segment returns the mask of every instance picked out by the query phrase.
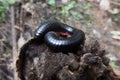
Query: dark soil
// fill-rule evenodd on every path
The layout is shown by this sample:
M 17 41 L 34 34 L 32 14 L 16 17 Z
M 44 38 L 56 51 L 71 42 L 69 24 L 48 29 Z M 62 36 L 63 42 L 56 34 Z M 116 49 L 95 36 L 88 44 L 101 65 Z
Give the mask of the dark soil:
M 93 55 L 93 51 L 92 51 L 90 46 L 92 46 L 97 41 L 101 48 L 100 48 L 96 45 L 94 45 L 97 50 L 96 54 L 98 54 L 101 52 L 105 54 L 110 60 L 110 65 L 107 66 L 107 69 L 111 64 L 112 68 L 108 69 L 108 72 L 104 72 L 102 73 L 102 77 L 98 77 L 98 75 L 96 79 L 101 80 L 103 79 L 114 80 L 110 78 L 111 74 L 113 78 L 117 77 L 113 74 L 114 72 L 119 75 L 120 75 L 120 39 L 114 39 L 112 33 L 111 35 L 111 31 L 120 31 L 120 1 L 118 0 L 110 0 L 110 7 L 113 12 L 115 8 L 119 11 L 117 14 L 113 14 L 113 13 L 109 11 L 105 11 L 100 9 L 99 6 L 101 0 L 75 0 L 76 3 L 80 5 L 83 4 L 87 6 L 87 3 L 91 3 L 92 7 L 84 10 L 81 5 L 81 7 L 75 7 L 71 9 L 68 11 L 68 15 L 64 14 L 60 15 L 62 14 L 58 13 L 62 10 L 62 6 L 66 5 L 62 3 L 61 4 L 60 0 L 55 0 L 59 2 L 54 7 L 48 4 L 48 0 L 33 0 L 33 2 L 32 3 L 27 0 L 22 0 L 14 5 L 15 10 L 14 14 L 15 18 L 16 41 L 17 45 L 16 49 L 19 54 L 20 47 L 24 44 L 25 44 L 22 48 L 21 50 L 21 54 L 15 55 L 12 54 L 12 46 L 13 48 L 12 41 L 12 37 L 11 33 L 10 12 L 11 12 L 9 8 L 5 11 L 6 17 L 4 21 L 0 21 L 0 80 L 13 80 L 13 66 L 12 62 L 14 62 L 13 60 L 13 56 L 19 57 L 18 66 L 19 77 L 23 78 L 23 76 L 27 78 L 32 77 L 36 79 L 48 78 L 50 79 L 52 74 L 57 80 L 62 79 L 64 80 L 64 76 L 60 77 L 62 75 L 66 75 L 72 79 L 78 79 L 76 78 L 79 74 L 80 75 L 84 74 L 84 70 L 83 68 L 83 73 L 79 73 L 81 67 L 79 66 L 77 70 L 79 70 L 77 72 L 68 67 L 70 66 L 68 65 L 75 63 L 75 65 L 82 65 L 81 63 L 85 61 L 81 61 L 81 58 L 83 58 L 83 55 L 87 55 L 88 53 Z M 83 51 L 78 51 L 78 53 L 76 54 L 70 53 L 66 54 L 60 53 L 55 53 L 50 51 L 45 44 L 40 45 L 36 45 L 32 42 L 31 38 L 35 37 L 34 36 L 34 33 L 37 27 L 43 22 L 47 20 L 52 20 L 50 19 L 57 20 L 54 18 L 58 18 L 59 17 L 58 21 L 62 22 L 82 30 L 85 32 L 86 36 L 86 40 L 85 44 L 86 46 Z M 84 15 L 84 19 L 80 19 L 76 20 L 72 14 L 75 12 L 79 12 L 77 13 Z M 104 60 L 100 56 L 96 57 L 100 57 L 100 61 L 102 59 L 102 64 Z M 46 61 L 45 62 L 41 62 L 41 58 L 42 60 L 46 59 Z M 91 23 L 87 26 L 85 22 Z M 45 69 L 49 64 L 50 68 L 46 69 Z M 92 71 L 89 73 L 94 74 L 93 70 L 89 70 Z M 110 74 L 109 76 L 109 73 L 113 70 L 115 71 Z M 80 78 L 82 78 L 86 79 L 84 75 Z M 85 73 L 85 74 L 85 76 L 89 76 L 90 75 Z M 51 69 L 51 67 L 55 67 L 55 69 Z M 53 73 L 50 73 L 48 76 L 48 71 Z M 104 76 L 104 74 L 108 75 L 108 77 Z M 30 53 L 29 49 L 30 51 L 32 47 L 32 51 Z M 72 62 L 68 61 L 70 60 L 74 60 Z M 89 17 L 93 17 L 90 20 Z M 50 61 L 48 57 L 48 56 L 50 56 Z M 51 64 L 47 62 L 51 62 L 53 64 Z M 27 73 L 31 71 L 31 73 L 27 74 Z M 58 75 L 53 75 L 55 73 Z M 39 69 L 36 67 L 40 67 Z M 34 71 L 33 69 L 35 69 L 35 73 Z M 104 58 L 108 60 L 109 59 Z M 92 42 L 90 41 L 93 40 Z M 38 58 L 35 57 L 37 56 Z M 87 66 L 88 68 L 88 63 Z M 20 66 L 23 65 L 25 66 Z M 66 74 L 61 74 L 64 73 Z
M 19 76 L 21 80 L 120 80 L 119 76 L 116 75 L 110 65 L 109 66 L 110 59 L 106 57 L 107 52 L 103 49 L 102 50 L 99 44 L 96 40 L 92 40 L 88 41 L 90 42 L 89 44 L 85 44 L 84 48 L 81 51 L 80 49 L 76 52 L 78 53 L 61 53 L 63 52 L 56 53 L 52 52 L 45 44 L 39 44 L 38 46 L 38 42 L 36 45 L 36 39 L 32 39 L 26 43 L 22 48 L 20 52 L 19 58 L 17 61 L 17 69 Z

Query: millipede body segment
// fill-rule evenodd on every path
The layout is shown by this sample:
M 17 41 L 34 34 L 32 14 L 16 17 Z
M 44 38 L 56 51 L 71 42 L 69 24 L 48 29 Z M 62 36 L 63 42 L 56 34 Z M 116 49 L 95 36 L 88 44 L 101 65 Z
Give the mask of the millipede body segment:
M 35 34 L 35 38 L 39 40 L 40 41 L 44 41 L 48 47 L 52 50 L 56 52 L 73 52 L 77 51 L 77 50 L 80 46 L 84 45 L 85 37 L 85 35 L 83 31 L 81 30 L 79 30 L 70 26 L 66 24 L 55 21 L 49 21 L 47 22 L 46 22 L 40 25 L 36 31 Z M 66 37 L 62 37 L 61 39 L 61 37 L 58 33 L 58 32 L 65 33 L 63 34 L 67 33 L 66 36 Z M 68 35 L 71 37 L 67 37 Z

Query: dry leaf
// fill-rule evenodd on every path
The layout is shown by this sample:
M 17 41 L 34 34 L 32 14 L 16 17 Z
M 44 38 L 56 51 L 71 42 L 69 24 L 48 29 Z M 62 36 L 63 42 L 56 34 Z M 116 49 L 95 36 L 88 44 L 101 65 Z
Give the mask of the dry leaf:
M 111 37 L 114 38 L 112 39 L 120 40 L 120 36 L 115 35 Z
M 18 50 L 24 45 L 26 41 L 25 40 L 22 35 L 21 33 L 19 40 L 18 38 Z
M 112 38 L 118 40 L 120 40 L 120 31 L 111 31 L 110 33 L 112 34 Z
M 25 10 L 33 15 L 34 13 L 34 8 L 35 8 L 33 4 L 31 3 L 27 3 L 24 5 L 22 5 L 22 8 L 25 9 Z
M 105 10 L 110 10 L 110 1 L 108 0 L 101 0 L 99 7 L 100 5 L 100 9 Z
M 118 8 L 113 8 L 115 9 L 108 11 L 112 14 L 119 14 L 120 10 Z
M 120 37 L 120 31 L 111 31 L 110 33 L 114 35 L 119 35 Z
M 62 3 L 65 4 L 69 1 L 67 0 L 62 0 Z

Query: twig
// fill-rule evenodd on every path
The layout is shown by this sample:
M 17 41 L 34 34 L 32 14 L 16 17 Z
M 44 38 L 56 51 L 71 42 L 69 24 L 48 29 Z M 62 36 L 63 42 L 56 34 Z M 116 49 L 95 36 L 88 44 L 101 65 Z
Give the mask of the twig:
M 12 46 L 13 44 L 12 48 L 12 52 L 13 62 L 14 76 L 14 80 L 19 80 L 17 79 L 16 66 L 15 64 L 17 56 L 16 41 L 16 36 L 15 25 L 15 21 L 14 14 L 15 16 L 14 10 L 14 6 L 11 6 L 11 18 L 10 16 L 11 20 L 11 26 L 12 40 Z
M 117 2 L 110 0 L 110 3 L 117 6 L 120 6 L 120 3 L 118 2 Z
M 23 28 L 24 30 L 24 22 L 25 12 L 23 8 L 22 7 L 25 3 L 25 1 L 24 0 L 20 1 L 22 2 L 20 14 L 20 27 L 22 30 L 21 34 L 22 33 L 24 32 Z

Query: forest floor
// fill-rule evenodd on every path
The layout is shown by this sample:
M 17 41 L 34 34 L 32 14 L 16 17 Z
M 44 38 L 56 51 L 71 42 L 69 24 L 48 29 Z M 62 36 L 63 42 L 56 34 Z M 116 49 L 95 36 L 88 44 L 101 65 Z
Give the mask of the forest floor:
M 86 36 L 86 43 L 89 42 L 89 38 L 98 40 L 98 41 L 100 44 L 101 48 L 105 49 L 108 53 L 107 57 L 108 56 L 111 60 L 110 63 L 114 70 L 119 76 L 120 74 L 120 0 L 105 0 L 107 1 L 101 0 L 69 0 L 71 1 L 66 0 L 56 1 L 56 3 L 48 1 L 49 0 L 44 1 L 44 0 L 41 1 L 37 0 L 33 2 L 28 1 L 22 2 L 17 2 L 14 6 L 15 12 L 14 10 L 15 23 L 15 27 L 16 43 L 17 47 L 16 48 L 18 53 L 20 48 L 25 42 L 26 42 L 34 36 L 34 32 L 39 25 L 43 22 L 47 20 L 57 20 L 61 22 L 63 22 L 67 24 L 82 30 L 85 32 Z M 12 38 L 13 40 L 11 33 L 11 22 L 10 18 L 11 18 L 9 9 L 8 8 L 5 14 L 6 14 L 6 18 L 5 20 L 0 22 L 0 65 L 4 65 L 0 69 L 5 68 L 5 65 L 9 65 L 7 66 L 7 70 L 5 72 L 8 70 L 9 73 L 5 73 L 2 75 L 7 75 L 10 73 L 12 73 L 12 69 L 11 64 L 13 56 L 12 53 Z M 14 75 L 9 75 L 11 76 L 13 76 Z M 0 74 L 2 74 L 1 71 Z M 53 1 L 55 0 L 50 0 Z

